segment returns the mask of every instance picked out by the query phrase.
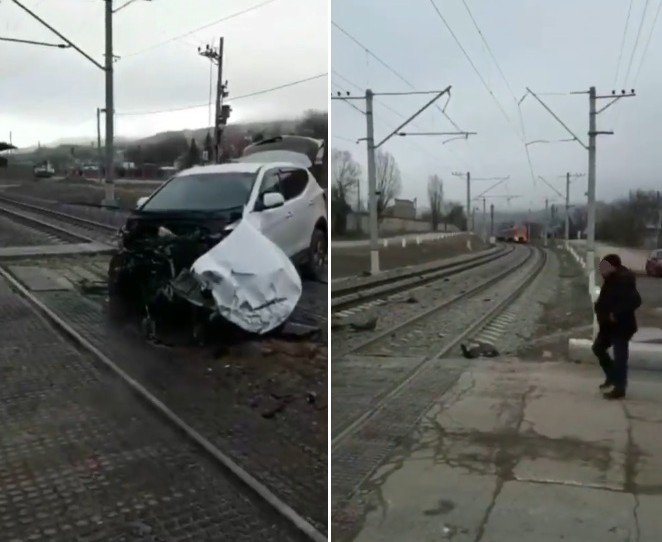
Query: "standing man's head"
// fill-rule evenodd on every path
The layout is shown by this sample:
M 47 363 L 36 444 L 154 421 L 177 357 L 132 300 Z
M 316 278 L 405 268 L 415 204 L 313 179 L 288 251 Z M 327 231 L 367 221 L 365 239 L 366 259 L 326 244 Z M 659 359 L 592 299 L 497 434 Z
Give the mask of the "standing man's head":
M 603 258 L 600 262 L 599 267 L 600 274 L 605 278 L 610 275 L 622 266 L 620 257 L 616 254 L 609 254 Z

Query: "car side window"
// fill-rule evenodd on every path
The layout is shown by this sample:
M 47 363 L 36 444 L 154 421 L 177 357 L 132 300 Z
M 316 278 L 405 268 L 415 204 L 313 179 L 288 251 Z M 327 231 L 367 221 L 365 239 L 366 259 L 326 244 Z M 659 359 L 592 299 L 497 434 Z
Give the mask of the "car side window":
M 296 168 L 298 169 L 289 169 L 281 171 L 281 187 L 283 195 L 286 200 L 290 200 L 299 196 L 305 189 L 308 183 L 308 172 L 305 170 Z
M 257 200 L 254 207 L 255 211 L 260 211 L 264 210 L 262 199 L 265 194 L 270 193 L 280 193 L 282 194 L 279 169 L 274 169 L 266 172 L 263 177 Z
M 280 175 L 278 170 L 270 170 L 265 173 L 261 186 L 259 195 L 261 196 L 267 193 L 272 192 L 278 192 L 282 193 L 280 179 Z

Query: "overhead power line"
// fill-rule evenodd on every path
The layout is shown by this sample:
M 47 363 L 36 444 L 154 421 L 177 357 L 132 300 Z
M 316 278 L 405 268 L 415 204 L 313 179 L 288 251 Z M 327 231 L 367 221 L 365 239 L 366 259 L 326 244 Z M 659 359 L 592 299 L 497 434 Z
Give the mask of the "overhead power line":
M 416 90 L 416 87 L 408 80 L 403 76 L 394 68 L 375 53 L 346 30 L 334 21 L 332 21 L 332 25 L 340 31 L 368 54 L 374 58 L 384 67 L 399 79 L 412 89 Z M 442 109 L 437 105 L 434 107 L 452 124 L 454 128 L 461 132 L 461 129 L 451 117 Z
M 662 6 L 662 0 L 660 0 L 651 26 L 638 68 L 633 81 L 633 86 L 637 87 L 636 86 L 637 81 L 643 65 L 656 25 Z
M 99 68 L 105 71 L 106 68 L 98 62 L 92 57 L 58 31 L 36 14 L 17 0 L 12 0 L 14 4 L 15 4 L 22 9 L 65 42 Z
M 294 81 L 281 85 L 241 95 L 229 98 L 230 101 L 252 97 L 268 93 L 297 85 L 327 76 L 326 72 L 314 76 Z M 120 113 L 116 113 L 117 115 L 126 116 L 137 116 L 155 114 L 169 112 L 174 112 L 199 108 L 208 107 L 208 102 L 203 103 L 167 109 L 146 111 L 140 111 Z
M 233 13 L 191 30 L 179 35 L 175 36 L 128 54 L 122 55 L 125 58 L 129 58 L 146 52 L 166 44 L 170 42 L 178 40 L 220 23 L 237 17 L 247 13 L 261 8 L 276 1 L 277 0 L 265 0 L 265 1 L 242 10 Z
M 117 8 L 113 10 L 112 9 L 112 13 L 116 13 L 124 8 L 137 1 L 138 0 L 127 0 L 126 2 Z
M 478 69 L 455 33 L 439 9 L 434 0 L 429 0 L 432 6 L 440 19 L 453 38 L 474 71 L 500 111 L 513 131 L 514 131 L 518 138 L 520 138 L 510 118 L 492 90 Z
M 627 70 L 623 82 L 623 88 L 627 87 L 627 82 L 629 77 L 634 58 L 638 45 L 641 33 L 644 23 L 647 10 L 649 4 L 649 0 L 645 0 L 645 2 L 640 22 L 630 57 Z
M 499 73 L 511 94 L 514 101 L 518 101 L 511 86 L 493 52 L 471 11 L 466 1 L 467 0 L 462 0 L 464 6 L 474 26 L 487 50 Z
M 630 0 L 626 18 L 621 43 L 616 69 L 613 82 L 612 87 L 615 88 L 617 83 L 618 77 L 620 71 L 620 67 L 622 59 L 622 55 L 624 50 L 625 42 L 630 19 L 633 2 L 633 0 Z

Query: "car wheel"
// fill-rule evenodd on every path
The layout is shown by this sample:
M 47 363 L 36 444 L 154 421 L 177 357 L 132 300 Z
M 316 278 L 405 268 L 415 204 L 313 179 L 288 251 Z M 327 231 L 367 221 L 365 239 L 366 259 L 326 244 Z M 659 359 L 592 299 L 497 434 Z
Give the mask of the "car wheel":
M 313 232 L 306 260 L 302 270 L 305 278 L 322 282 L 327 281 L 327 240 L 325 232 L 320 228 L 316 228 Z

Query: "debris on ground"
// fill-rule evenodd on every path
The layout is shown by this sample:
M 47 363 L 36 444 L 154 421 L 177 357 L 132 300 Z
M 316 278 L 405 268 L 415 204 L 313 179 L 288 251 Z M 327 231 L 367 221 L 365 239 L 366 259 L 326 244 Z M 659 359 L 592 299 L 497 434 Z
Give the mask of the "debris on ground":
M 352 320 L 349 324 L 350 329 L 354 331 L 372 331 L 376 329 L 378 318 L 376 315 L 370 315 L 365 317 Z
M 468 346 L 464 344 L 460 345 L 462 353 L 465 358 L 472 359 L 483 357 L 491 358 L 499 356 L 499 353 L 492 344 L 481 342 L 475 342 Z
M 322 331 L 320 327 L 302 323 L 287 321 L 279 331 L 278 336 L 284 339 L 317 341 L 321 339 Z
M 283 411 L 287 406 L 293 399 L 292 397 L 288 396 L 281 398 L 276 397 L 272 394 L 267 400 L 267 404 L 263 410 L 261 414 L 263 418 L 271 419 L 277 414 Z

